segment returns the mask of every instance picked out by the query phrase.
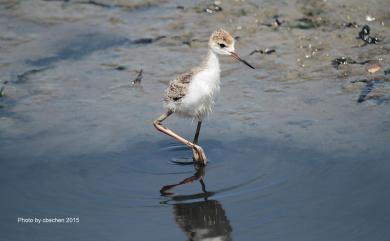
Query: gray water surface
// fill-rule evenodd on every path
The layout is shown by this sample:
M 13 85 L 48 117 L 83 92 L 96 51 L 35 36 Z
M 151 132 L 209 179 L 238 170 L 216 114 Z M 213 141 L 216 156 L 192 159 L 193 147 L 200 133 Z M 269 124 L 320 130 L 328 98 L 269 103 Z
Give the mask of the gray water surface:
M 387 1 L 319 1 L 313 0 L 283 1 L 221 1 L 221 12 L 209 13 L 203 11 L 212 1 L 78 1 L 8 0 L 0 2 L 0 84 L 4 91 L 0 101 L 0 240 L 249 240 L 355 240 L 390 240 L 390 148 L 390 92 L 389 77 L 384 71 L 389 69 L 389 34 L 390 14 Z M 151 122 L 164 112 L 161 104 L 162 94 L 168 83 L 175 75 L 197 64 L 207 54 L 207 41 L 211 32 L 220 27 L 227 29 L 237 38 L 236 49 L 241 56 L 257 68 L 253 70 L 226 57 L 221 58 L 222 86 L 214 111 L 203 123 L 199 141 L 209 159 L 209 165 L 200 169 L 190 165 L 175 165 L 175 161 L 189 161 L 192 152 L 154 129 Z M 197 122 L 171 117 L 165 124 L 187 138 L 192 139 Z M 17 223 L 19 218 L 79 218 L 76 223 Z M 356 37 L 364 24 L 371 26 L 371 34 L 381 39 L 380 43 L 366 45 Z M 369 60 L 366 64 L 347 64 L 334 68 L 331 61 L 344 55 L 359 62 Z M 131 84 L 141 68 L 144 74 L 140 87 Z M 375 62 L 382 68 L 372 75 L 366 70 Z M 276 49 L 270 54 L 250 53 L 256 49 Z M 182 182 L 186 183 L 160 193 L 161 188 Z M 361 93 L 367 94 L 362 102 L 358 103 Z M 275 26 L 276 17 L 283 23 Z M 348 23 L 356 23 L 358 27 L 349 27 Z

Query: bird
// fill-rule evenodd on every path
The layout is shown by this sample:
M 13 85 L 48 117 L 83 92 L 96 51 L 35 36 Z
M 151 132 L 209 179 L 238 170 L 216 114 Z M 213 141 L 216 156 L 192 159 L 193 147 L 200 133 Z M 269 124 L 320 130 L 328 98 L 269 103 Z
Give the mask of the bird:
M 169 83 L 169 85 L 165 92 L 163 100 L 163 105 L 166 110 L 166 112 L 152 122 L 157 130 L 170 136 L 192 149 L 194 163 L 205 165 L 207 164 L 207 158 L 202 147 L 198 145 L 198 140 L 203 119 L 210 113 L 214 105 L 216 96 L 220 89 L 220 71 L 219 56 L 229 56 L 243 63 L 254 70 L 253 66 L 241 58 L 235 51 L 235 40 L 230 33 L 223 29 L 218 29 L 211 33 L 208 43 L 208 52 L 206 57 L 200 65 L 185 72 L 179 75 Z M 162 124 L 162 122 L 173 114 L 188 119 L 197 120 L 197 125 L 194 138 L 192 142 L 184 138 Z

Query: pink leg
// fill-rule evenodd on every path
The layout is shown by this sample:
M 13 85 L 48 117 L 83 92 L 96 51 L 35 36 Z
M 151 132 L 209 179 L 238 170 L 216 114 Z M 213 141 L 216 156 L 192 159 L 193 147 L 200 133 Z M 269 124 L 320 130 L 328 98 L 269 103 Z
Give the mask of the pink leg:
M 162 125 L 162 121 L 163 121 L 167 118 L 173 113 L 172 111 L 168 111 L 167 113 L 162 115 L 157 119 L 153 122 L 154 125 L 156 129 L 176 139 L 183 144 L 186 145 L 192 149 L 194 157 L 193 157 L 195 161 L 202 162 L 203 164 L 207 164 L 207 159 L 205 154 L 203 150 L 200 146 L 193 143 L 187 140 L 175 133 L 171 130 Z

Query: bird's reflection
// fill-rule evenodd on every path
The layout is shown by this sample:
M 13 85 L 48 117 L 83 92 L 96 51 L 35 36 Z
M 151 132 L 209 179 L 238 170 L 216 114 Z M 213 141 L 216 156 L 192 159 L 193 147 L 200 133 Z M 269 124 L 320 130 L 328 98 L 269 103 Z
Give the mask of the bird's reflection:
M 204 182 L 205 172 L 205 166 L 195 166 L 196 173 L 190 177 L 186 178 L 179 183 L 163 186 L 160 191 L 163 196 L 170 197 L 171 200 L 175 202 L 174 207 L 174 211 L 175 219 L 180 228 L 184 231 L 189 241 L 213 240 L 218 241 L 229 241 L 233 240 L 230 236 L 232 228 L 223 208 L 220 202 L 216 200 L 207 200 L 215 193 L 206 191 L 206 186 Z M 172 188 L 182 185 L 191 183 L 195 181 L 200 181 L 202 192 L 197 194 L 185 195 L 176 195 L 172 192 Z M 179 203 L 182 201 L 187 201 L 201 198 L 204 200 L 202 201 Z

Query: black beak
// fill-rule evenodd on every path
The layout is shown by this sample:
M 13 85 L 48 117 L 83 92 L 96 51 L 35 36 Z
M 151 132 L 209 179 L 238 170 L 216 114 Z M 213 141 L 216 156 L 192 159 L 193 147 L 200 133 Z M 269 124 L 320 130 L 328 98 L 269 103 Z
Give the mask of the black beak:
M 243 63 L 249 67 L 253 69 L 255 69 L 252 65 L 247 62 L 239 57 L 235 52 L 230 52 L 230 56 L 231 56 L 235 59 L 242 62 Z

